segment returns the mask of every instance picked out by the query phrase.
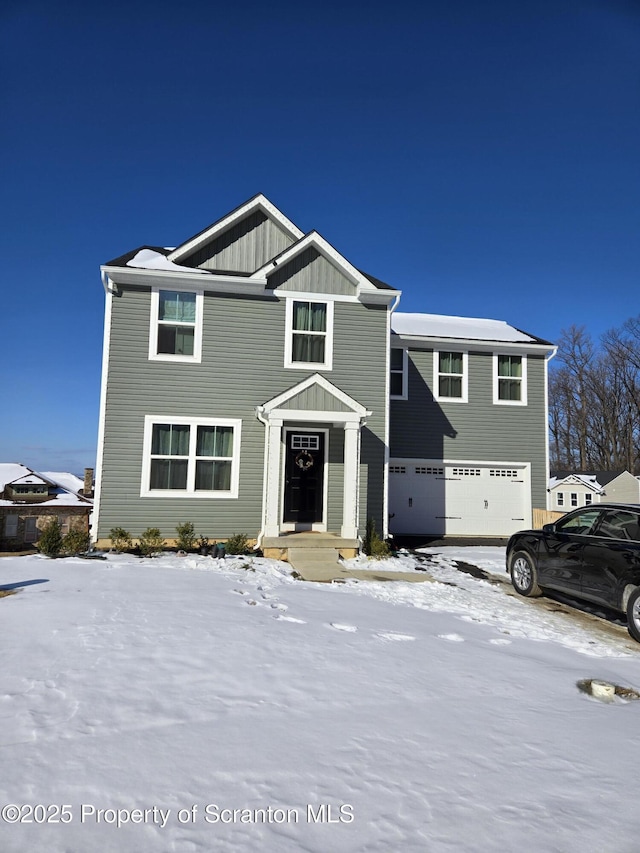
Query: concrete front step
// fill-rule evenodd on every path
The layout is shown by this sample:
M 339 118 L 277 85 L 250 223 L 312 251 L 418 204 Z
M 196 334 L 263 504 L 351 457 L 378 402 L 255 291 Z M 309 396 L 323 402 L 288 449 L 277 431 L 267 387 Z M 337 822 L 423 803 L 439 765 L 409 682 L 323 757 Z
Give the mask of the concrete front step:
M 316 552 L 321 554 L 326 552 L 326 559 L 333 563 L 340 556 L 347 558 L 357 556 L 359 549 L 359 541 L 355 539 L 347 539 L 331 533 L 292 533 L 274 537 L 264 537 L 261 546 L 265 557 L 276 559 L 288 560 L 289 552 L 293 549 L 300 551 Z

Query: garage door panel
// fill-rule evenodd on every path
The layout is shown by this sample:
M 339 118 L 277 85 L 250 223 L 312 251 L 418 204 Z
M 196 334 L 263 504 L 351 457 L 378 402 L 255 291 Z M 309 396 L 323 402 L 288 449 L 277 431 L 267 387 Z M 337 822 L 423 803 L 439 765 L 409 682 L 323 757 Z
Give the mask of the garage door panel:
M 528 511 L 529 483 L 528 467 L 524 465 L 501 465 L 494 463 L 438 463 L 431 460 L 403 460 L 401 465 L 390 466 L 390 510 L 394 516 L 389 520 L 392 533 L 473 536 L 506 536 L 529 525 Z M 400 467 L 405 470 L 399 474 Z
M 393 534 L 420 535 L 427 533 L 431 535 L 443 535 L 445 531 L 445 492 L 444 467 L 440 465 L 422 464 L 425 460 L 405 461 L 402 465 L 390 465 L 389 482 L 389 497 L 390 529 Z

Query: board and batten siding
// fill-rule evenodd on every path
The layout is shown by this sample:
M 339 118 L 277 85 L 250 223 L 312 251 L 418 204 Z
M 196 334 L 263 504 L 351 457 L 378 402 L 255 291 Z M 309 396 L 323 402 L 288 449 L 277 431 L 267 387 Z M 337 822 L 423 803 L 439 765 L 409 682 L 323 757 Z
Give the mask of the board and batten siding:
M 469 352 L 468 375 L 468 402 L 437 402 L 433 396 L 433 351 L 410 349 L 408 353 L 408 400 L 391 400 L 390 411 L 390 457 L 396 458 L 448 459 L 458 461 L 531 462 L 532 506 L 546 507 L 547 472 L 546 449 L 545 359 L 541 356 L 527 355 L 527 406 L 493 404 L 493 362 L 491 352 Z
M 174 537 L 177 523 L 192 521 L 198 534 L 220 539 L 242 531 L 253 538 L 259 532 L 262 508 L 265 427 L 257 418 L 255 409 L 303 380 L 310 372 L 284 368 L 285 326 L 285 303 L 274 297 L 258 299 L 204 293 L 202 363 L 178 363 L 149 360 L 150 289 L 122 287 L 112 303 L 109 363 L 107 377 L 101 495 L 98 538 L 107 538 L 112 527 L 123 526 L 136 537 L 148 526 L 159 527 L 165 539 Z M 140 497 L 145 415 L 242 419 L 239 499 Z M 364 530 L 367 515 L 373 515 L 380 526 L 382 521 L 385 418 L 386 352 L 386 309 L 339 301 L 335 306 L 333 371 L 321 371 L 330 381 L 374 413 L 363 430 L 360 527 Z M 329 529 L 339 529 L 342 519 L 342 437 L 332 428 L 329 451 Z
M 252 273 L 289 247 L 293 242 L 293 238 L 284 233 L 281 228 L 262 212 L 257 211 L 232 227 L 217 238 L 201 247 L 180 263 L 205 269 Z
M 291 291 L 310 294 L 317 297 L 318 294 L 349 295 L 354 295 L 354 286 L 336 266 L 328 261 L 323 255 L 314 248 L 310 247 L 292 259 L 287 264 L 273 272 L 269 277 L 269 287 L 283 291 Z

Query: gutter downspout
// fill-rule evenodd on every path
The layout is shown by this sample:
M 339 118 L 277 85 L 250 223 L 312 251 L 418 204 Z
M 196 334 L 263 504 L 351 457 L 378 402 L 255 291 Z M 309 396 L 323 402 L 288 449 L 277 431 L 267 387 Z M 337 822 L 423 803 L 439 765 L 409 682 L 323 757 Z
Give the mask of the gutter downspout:
M 391 318 L 400 301 L 401 293 L 399 292 L 394 299 L 392 304 L 389 309 L 387 320 L 387 343 L 386 366 L 386 407 L 385 430 L 385 451 L 383 481 L 383 539 L 389 538 L 389 506 L 388 501 L 389 479 L 389 469 L 390 449 L 389 445 L 390 431 L 390 409 L 391 405 L 390 396 L 390 358 Z
M 548 371 L 549 363 L 556 355 L 559 347 L 555 346 L 548 354 L 545 359 L 545 379 L 544 383 L 545 399 L 545 412 L 546 440 L 545 444 L 546 450 L 546 457 L 545 464 L 546 470 L 545 474 L 546 478 L 545 486 L 546 502 L 546 508 L 548 512 L 551 508 L 551 494 L 549 489 L 550 469 L 550 434 L 549 411 L 548 384 Z

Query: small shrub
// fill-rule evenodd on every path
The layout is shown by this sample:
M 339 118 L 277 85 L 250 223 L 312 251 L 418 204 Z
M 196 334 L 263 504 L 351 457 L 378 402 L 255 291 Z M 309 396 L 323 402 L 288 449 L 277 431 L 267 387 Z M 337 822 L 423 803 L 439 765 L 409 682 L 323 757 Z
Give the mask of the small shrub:
M 227 554 L 232 555 L 246 555 L 250 553 L 250 549 L 248 541 L 248 537 L 244 534 L 236 534 L 225 541 L 225 549 Z
M 140 551 L 143 556 L 150 556 L 155 553 L 161 552 L 165 545 L 165 541 L 162 537 L 159 528 L 147 528 L 140 537 L 139 542 Z
M 109 536 L 111 540 L 113 549 L 118 552 L 122 552 L 133 549 L 133 544 L 131 534 L 121 527 L 115 527 L 110 530 Z
M 52 518 L 44 527 L 38 541 L 37 546 L 40 552 L 50 557 L 55 557 L 59 555 L 63 546 L 63 539 L 61 529 L 61 524 L 57 518 Z
M 195 549 L 196 541 L 196 537 L 193 523 L 189 522 L 184 522 L 177 525 L 175 529 L 178 534 L 176 545 L 179 550 L 192 551 Z
M 79 527 L 74 527 L 63 537 L 62 544 L 62 550 L 70 556 L 88 552 L 90 542 L 88 533 Z
M 365 536 L 363 544 L 363 550 L 368 556 L 377 559 L 381 559 L 390 556 L 391 552 L 387 543 L 379 537 L 375 526 L 375 522 L 371 517 L 367 520 Z

